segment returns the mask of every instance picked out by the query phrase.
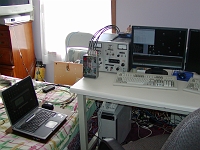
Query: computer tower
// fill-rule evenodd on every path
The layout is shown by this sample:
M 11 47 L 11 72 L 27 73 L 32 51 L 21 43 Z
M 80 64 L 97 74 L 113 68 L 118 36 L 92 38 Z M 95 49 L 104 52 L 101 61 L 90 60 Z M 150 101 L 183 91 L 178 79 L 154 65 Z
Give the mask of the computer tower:
M 198 74 L 200 74 L 200 29 L 190 29 L 189 32 L 188 43 L 188 47 L 186 55 L 186 60 L 185 71 L 196 72 Z
M 98 112 L 98 135 L 100 139 L 109 138 L 107 137 L 111 137 L 115 138 L 119 143 L 125 142 L 124 141 L 126 138 L 131 129 L 131 107 L 127 106 L 119 105 L 115 104 L 118 106 L 113 109 L 111 108 L 110 110 L 109 106 L 106 106 L 108 108 L 105 108 L 105 105 L 102 105 L 99 111 Z M 108 102 L 106 105 L 109 105 Z M 113 107 L 112 105 L 111 107 Z

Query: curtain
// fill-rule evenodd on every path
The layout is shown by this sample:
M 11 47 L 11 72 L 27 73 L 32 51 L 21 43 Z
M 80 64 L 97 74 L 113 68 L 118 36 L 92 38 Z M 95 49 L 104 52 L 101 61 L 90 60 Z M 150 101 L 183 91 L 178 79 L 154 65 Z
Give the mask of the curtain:
M 42 57 L 42 61 L 46 64 L 53 61 L 65 61 L 66 55 L 65 39 L 67 35 L 71 32 L 87 32 L 93 34 L 100 29 L 106 26 L 111 24 L 111 0 L 41 0 L 40 7 L 41 29 Z M 110 32 L 112 31 L 107 31 Z

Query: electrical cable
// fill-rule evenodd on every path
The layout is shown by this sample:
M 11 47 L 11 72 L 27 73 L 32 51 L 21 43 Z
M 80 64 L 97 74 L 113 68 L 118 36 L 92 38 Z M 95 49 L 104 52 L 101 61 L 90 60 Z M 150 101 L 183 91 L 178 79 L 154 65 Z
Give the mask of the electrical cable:
M 45 83 L 41 85 L 40 88 L 43 87 L 51 85 L 62 87 L 66 87 L 66 88 L 70 89 L 70 85 L 65 85 L 52 83 L 44 82 Z M 39 90 L 39 92 L 40 92 L 40 91 Z M 37 93 L 38 93 L 38 92 L 37 91 Z
M 58 89 L 56 88 L 53 90 L 58 92 L 61 91 L 67 92 L 70 96 L 65 100 L 57 102 L 49 101 L 47 101 L 53 104 L 60 104 L 61 106 L 59 107 L 63 108 L 68 104 L 72 102 L 77 96 L 77 94 L 73 93 L 70 92 L 70 91 L 62 89 Z M 43 98 L 42 98 L 41 102 L 42 100 L 41 104 L 45 104 L 43 103 L 47 102 L 46 97 L 49 93 L 46 93 L 45 97 Z M 56 84 L 46 84 L 42 87 L 50 85 L 54 85 L 59 86 Z M 69 86 L 65 86 L 59 85 L 62 87 L 67 87 L 69 90 Z M 37 93 L 41 92 L 43 88 L 42 88 L 38 91 L 37 92 Z
M 140 126 L 136 121 L 136 123 L 138 127 L 138 136 L 141 140 L 142 139 L 146 138 L 152 135 L 152 129 L 151 131 L 148 127 L 144 126 Z M 148 134 L 148 135 L 144 137 L 140 137 L 140 127 L 149 131 L 151 132 Z
M 89 51 L 88 49 L 89 52 L 87 53 L 90 53 L 90 50 L 96 50 L 96 46 L 101 35 L 106 31 L 110 29 L 115 28 L 117 31 L 118 34 L 120 31 L 120 29 L 115 25 L 108 25 L 104 27 L 97 31 L 92 37 L 89 43 Z
M 0 120 L 1 121 L 0 126 L 4 124 L 5 123 L 5 119 L 1 119 L 3 120 Z
M 153 125 L 164 130 L 165 132 L 172 133 L 172 131 L 168 131 L 166 128 L 159 126 L 155 124 Z
M 98 118 L 97 121 L 98 127 L 97 132 L 95 131 L 96 132 L 95 134 L 93 130 L 91 130 L 93 131 L 89 130 L 88 134 L 96 137 L 99 141 L 98 143 L 97 141 L 97 146 L 98 146 L 100 142 L 100 141 L 103 139 L 99 137 L 98 133 L 100 133 L 99 130 Z
M 171 133 L 174 127 L 176 127 L 176 125 L 171 123 L 170 122 L 169 114 L 166 112 L 154 111 L 156 110 L 139 109 L 136 108 L 132 110 L 132 119 L 136 121 L 133 121 L 136 123 L 137 121 L 138 125 L 143 126 L 146 128 L 149 128 L 153 126 L 158 128 L 163 129 L 163 135 L 165 132 L 170 133 Z M 134 115 L 134 119 L 133 117 Z M 150 112 L 151 111 L 153 112 Z
M 57 102 L 51 101 L 47 101 L 53 104 L 61 104 L 62 106 L 61 105 L 62 109 L 64 106 L 62 105 L 66 105 L 72 102 L 77 96 L 75 93 L 72 93 L 72 95 L 70 95 L 70 97 L 65 100 Z M 42 102 L 42 104 L 46 102 L 46 100 Z M 62 90 L 66 92 L 68 91 Z M 45 98 L 44 97 L 44 99 L 45 99 Z
M 0 122 L 1 120 L 0 125 L 0 126 L 8 122 L 9 122 L 8 118 L 6 119 L 1 119 Z
M 110 25 L 110 26 L 103 28 L 102 31 L 101 30 L 99 35 L 96 39 L 95 43 L 94 44 L 94 49 L 96 49 L 96 46 L 100 37 L 103 33 L 109 29 L 112 29 L 113 27 L 117 28 L 118 33 L 117 31 L 118 34 L 120 31 L 117 26 Z

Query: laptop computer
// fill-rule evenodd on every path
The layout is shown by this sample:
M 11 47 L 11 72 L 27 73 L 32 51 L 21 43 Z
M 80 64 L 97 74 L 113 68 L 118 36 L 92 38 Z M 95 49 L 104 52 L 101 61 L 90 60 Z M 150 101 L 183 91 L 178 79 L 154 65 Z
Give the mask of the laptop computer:
M 32 80 L 30 76 L 27 76 L 27 77 L 18 82 L 10 87 L 2 91 L 2 98 L 6 112 L 10 121 L 13 133 L 15 133 L 25 137 L 33 139 L 37 141 L 43 142 L 47 142 L 53 134 L 55 132 L 66 122 L 67 115 L 57 112 L 39 107 L 39 103 L 33 86 Z

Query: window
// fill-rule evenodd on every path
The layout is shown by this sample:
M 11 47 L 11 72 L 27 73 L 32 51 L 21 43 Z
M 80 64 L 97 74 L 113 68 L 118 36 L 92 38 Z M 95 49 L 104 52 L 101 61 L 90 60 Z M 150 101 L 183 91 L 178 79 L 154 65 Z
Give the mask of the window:
M 115 14 L 115 0 L 42 0 L 41 3 L 41 15 L 42 45 L 43 53 L 42 51 L 43 57 L 43 63 L 47 63 L 50 61 L 61 60 L 65 60 L 65 38 L 70 32 L 74 32 L 78 31 L 83 32 L 88 32 L 94 34 L 98 30 L 106 25 L 115 24 L 114 20 L 115 16 L 110 14 Z M 112 5 L 112 10 L 111 8 Z

